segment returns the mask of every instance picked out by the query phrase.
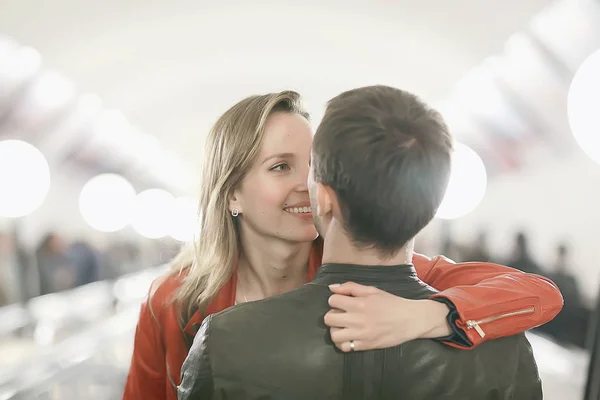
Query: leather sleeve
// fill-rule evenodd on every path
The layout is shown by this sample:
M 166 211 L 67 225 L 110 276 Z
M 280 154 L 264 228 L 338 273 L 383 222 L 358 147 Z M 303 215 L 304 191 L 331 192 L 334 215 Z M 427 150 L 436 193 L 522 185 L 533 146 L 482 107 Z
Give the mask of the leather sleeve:
M 150 300 L 146 300 L 142 305 L 138 323 L 136 329 L 133 354 L 130 368 L 123 396 L 123 400 L 162 400 L 166 399 L 166 394 L 165 390 L 166 384 L 166 356 L 158 322 L 155 315 L 150 308 Z
M 444 342 L 448 342 L 453 344 L 457 347 L 462 347 L 469 348 L 473 346 L 472 342 L 468 338 L 464 330 L 458 327 L 457 322 L 460 318 L 457 310 L 453 303 L 449 300 L 443 297 L 437 297 L 432 299 L 433 300 L 444 304 L 448 307 L 449 311 L 447 317 L 447 322 L 451 328 L 452 332 L 449 336 L 434 339 L 434 340 Z
M 213 398 L 214 388 L 213 374 L 210 357 L 210 351 L 209 344 L 212 315 L 204 320 L 195 338 L 189 353 L 182 367 L 181 382 L 178 388 L 178 400 L 209 400 Z
M 524 273 L 515 269 L 491 263 L 479 262 L 456 263 L 442 256 L 431 259 L 419 254 L 414 254 L 413 263 L 418 275 L 424 282 L 441 291 L 431 298 L 444 297 L 454 304 L 459 316 L 455 324 L 465 332 L 472 346 L 462 346 L 457 343 L 444 342 L 449 345 L 461 348 L 472 348 L 485 341 L 513 335 L 541 325 L 553 319 L 562 309 L 563 299 L 559 290 L 550 279 L 537 275 Z M 482 321 L 479 331 L 468 326 L 468 321 Z
M 515 389 L 513 395 L 512 400 L 543 400 L 543 394 L 542 385 L 541 381 L 531 345 L 524 335 L 520 339 L 519 343 L 520 357 L 518 369 L 516 374 L 515 385 Z

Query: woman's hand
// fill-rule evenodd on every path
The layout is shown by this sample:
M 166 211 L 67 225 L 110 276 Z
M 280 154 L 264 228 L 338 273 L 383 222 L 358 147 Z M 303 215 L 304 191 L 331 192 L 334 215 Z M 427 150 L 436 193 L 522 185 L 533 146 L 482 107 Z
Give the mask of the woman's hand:
M 365 286 L 352 282 L 348 282 L 340 285 L 331 285 L 330 289 L 334 293 L 329 299 L 329 305 L 333 308 L 324 317 L 325 324 L 329 326 L 332 340 L 339 349 L 345 352 L 351 351 L 350 342 L 353 341 L 355 351 L 381 349 L 396 346 L 417 338 L 437 338 L 451 335 L 452 331 L 446 319 L 449 309 L 445 304 L 431 300 L 411 300 L 396 296 L 371 286 Z

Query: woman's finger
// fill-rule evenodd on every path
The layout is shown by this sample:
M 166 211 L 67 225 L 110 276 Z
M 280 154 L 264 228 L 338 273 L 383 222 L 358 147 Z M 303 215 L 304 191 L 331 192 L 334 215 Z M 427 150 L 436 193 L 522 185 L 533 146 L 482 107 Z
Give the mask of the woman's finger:
M 345 295 L 356 297 L 367 296 L 373 294 L 375 294 L 380 290 L 374 287 L 362 285 L 354 282 L 348 282 L 341 284 L 334 284 L 329 286 L 330 290 L 335 293 Z
M 339 344 L 343 344 L 344 342 L 348 342 L 359 339 L 359 335 L 357 331 L 353 329 L 344 328 L 340 328 L 334 329 L 332 328 L 330 332 L 331 338 L 334 343 Z
M 355 321 L 353 317 L 347 313 L 343 311 L 337 309 L 333 309 L 325 314 L 324 321 L 327 326 L 334 328 L 347 328 L 353 326 Z
M 362 341 L 358 340 L 353 340 L 351 341 L 344 342 L 339 345 L 340 346 L 336 345 L 340 350 L 344 352 L 361 351 L 365 350 L 365 346 L 364 346 Z M 353 342 L 353 347 L 352 345 Z
M 351 311 L 360 309 L 362 303 L 362 299 L 355 298 L 348 296 L 336 294 L 332 294 L 329 298 L 328 304 L 329 302 L 330 307 L 338 309 L 345 311 Z

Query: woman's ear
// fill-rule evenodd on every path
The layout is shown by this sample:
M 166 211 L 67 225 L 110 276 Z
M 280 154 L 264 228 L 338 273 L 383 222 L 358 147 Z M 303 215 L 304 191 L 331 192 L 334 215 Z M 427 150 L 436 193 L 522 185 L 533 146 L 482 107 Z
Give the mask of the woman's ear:
M 230 212 L 233 213 L 235 212 L 239 214 L 243 212 L 242 209 L 240 199 L 240 195 L 238 191 L 234 190 L 232 194 L 229 196 L 228 207 Z

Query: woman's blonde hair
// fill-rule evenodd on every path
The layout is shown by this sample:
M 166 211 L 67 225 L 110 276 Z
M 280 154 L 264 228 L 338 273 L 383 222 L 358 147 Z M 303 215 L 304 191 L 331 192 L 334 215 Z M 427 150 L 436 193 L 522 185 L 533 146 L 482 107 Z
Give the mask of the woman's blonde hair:
M 265 124 L 269 116 L 276 112 L 285 112 L 298 114 L 308 119 L 309 115 L 302 106 L 299 93 L 292 90 L 248 97 L 237 103 L 223 114 L 214 125 L 206 139 L 199 203 L 200 233 L 193 244 L 183 248 L 171 263 L 170 276 L 181 274 L 183 278 L 180 286 L 172 299 L 181 307 L 181 323 L 183 327 L 197 309 L 204 311 L 209 303 L 230 278 L 234 271 L 239 251 L 238 233 L 236 223 L 228 208 L 229 200 L 259 156 L 264 135 Z

